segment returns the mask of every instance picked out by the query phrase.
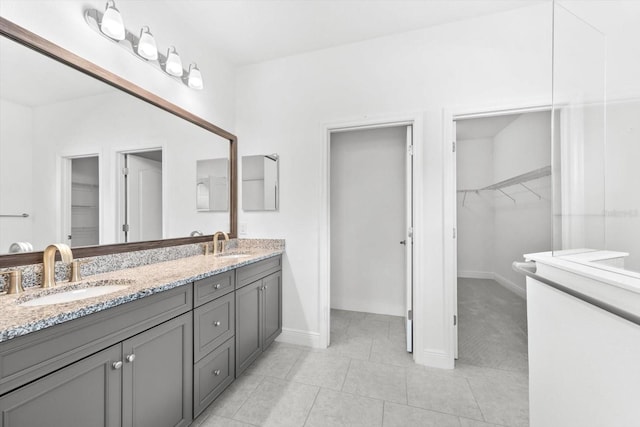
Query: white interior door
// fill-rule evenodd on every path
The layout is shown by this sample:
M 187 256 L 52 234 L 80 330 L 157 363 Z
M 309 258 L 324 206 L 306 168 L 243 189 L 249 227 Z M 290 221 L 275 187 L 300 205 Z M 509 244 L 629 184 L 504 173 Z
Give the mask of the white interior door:
M 405 192 L 406 214 L 406 230 L 407 230 L 405 242 L 405 275 L 406 297 L 406 347 L 408 352 L 413 352 L 413 249 L 413 126 L 409 125 L 406 129 L 406 146 L 407 150 L 406 161 L 406 177 Z
M 127 177 L 126 182 L 126 219 L 128 227 L 126 241 L 130 242 L 162 239 L 162 166 L 161 162 L 141 157 L 134 154 L 126 154 Z

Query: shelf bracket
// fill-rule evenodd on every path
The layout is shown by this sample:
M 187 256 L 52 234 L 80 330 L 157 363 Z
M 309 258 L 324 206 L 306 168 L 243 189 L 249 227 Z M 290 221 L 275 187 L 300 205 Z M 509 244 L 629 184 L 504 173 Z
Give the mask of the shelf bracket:
M 541 195 L 534 191 L 523 183 L 520 183 L 521 187 L 522 186 L 529 191 L 538 197 L 539 200 L 543 199 Z
M 503 191 L 502 189 L 498 188 L 497 190 L 499 191 L 514 202 L 515 205 L 516 201 L 513 197 L 512 197 Z

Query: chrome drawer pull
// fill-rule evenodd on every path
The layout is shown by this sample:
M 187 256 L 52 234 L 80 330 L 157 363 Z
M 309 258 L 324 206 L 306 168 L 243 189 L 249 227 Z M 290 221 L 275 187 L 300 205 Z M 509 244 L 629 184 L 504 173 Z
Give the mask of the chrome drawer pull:
M 219 376 L 221 372 L 219 369 L 214 370 L 212 373 L 214 376 Z
M 215 321 L 213 324 L 213 326 L 217 327 L 221 325 L 221 322 L 219 321 Z
M 219 283 L 216 284 L 212 286 L 214 287 L 212 288 L 216 289 L 216 290 L 221 288 L 221 284 Z
M 123 362 L 121 361 L 117 361 L 112 364 L 113 369 L 117 370 L 121 368 L 123 364 Z
M 132 363 L 135 359 L 135 354 L 131 354 L 126 356 L 126 360 L 128 363 Z

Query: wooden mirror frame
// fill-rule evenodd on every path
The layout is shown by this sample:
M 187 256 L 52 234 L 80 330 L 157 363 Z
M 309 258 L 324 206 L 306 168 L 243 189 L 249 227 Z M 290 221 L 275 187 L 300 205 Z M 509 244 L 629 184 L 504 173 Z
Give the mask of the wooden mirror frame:
M 0 16 L 0 34 L 25 46 L 99 80 L 198 126 L 223 138 L 229 140 L 230 144 L 229 156 L 230 164 L 230 231 L 229 236 L 233 238 L 237 237 L 237 145 L 238 141 L 236 136 L 144 89 L 29 31 Z M 211 235 L 177 238 L 127 243 L 111 244 L 73 248 L 74 257 L 80 258 L 187 244 L 208 241 L 212 239 Z M 43 255 L 42 251 L 25 253 L 0 255 L 0 268 L 41 263 Z

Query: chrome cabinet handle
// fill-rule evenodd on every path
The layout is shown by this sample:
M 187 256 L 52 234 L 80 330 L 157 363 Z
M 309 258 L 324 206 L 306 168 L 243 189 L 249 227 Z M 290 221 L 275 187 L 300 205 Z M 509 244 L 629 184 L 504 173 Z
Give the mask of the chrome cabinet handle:
M 213 326 L 217 327 L 221 325 L 221 322 L 219 321 L 215 321 L 213 324 Z
M 216 289 L 220 289 L 221 285 L 222 284 L 218 283 L 214 285 L 213 288 Z
M 117 361 L 112 364 L 113 369 L 117 370 L 121 368 L 123 364 L 123 362 L 121 361 Z
M 132 363 L 135 359 L 135 354 L 131 354 L 126 356 L 126 360 L 128 363 Z
M 217 369 L 212 372 L 214 376 L 219 376 L 221 372 L 219 369 Z

